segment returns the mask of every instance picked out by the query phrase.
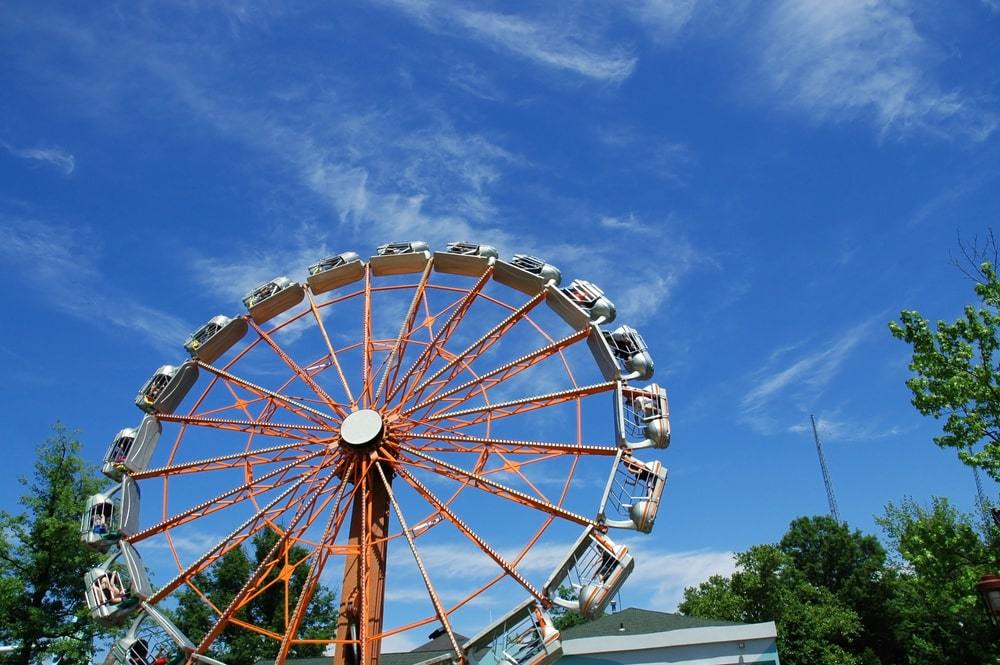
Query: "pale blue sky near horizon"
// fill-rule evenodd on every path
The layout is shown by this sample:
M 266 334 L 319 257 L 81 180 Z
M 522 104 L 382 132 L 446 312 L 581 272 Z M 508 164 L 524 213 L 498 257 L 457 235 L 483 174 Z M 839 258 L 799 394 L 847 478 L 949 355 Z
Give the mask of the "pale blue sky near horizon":
M 981 238 L 1000 213 L 1000 6 L 993 0 L 943 6 L 928 0 L 859 1 L 780 0 L 771 3 L 640 0 L 617 3 L 474 3 L 455 0 L 388 0 L 333 7 L 311 2 L 245 2 L 145 2 L 97 7 L 14 1 L 0 8 L 0 274 L 5 483 L 0 508 L 15 508 L 18 475 L 30 473 L 33 449 L 57 419 L 81 431 L 87 457 L 97 463 L 113 433 L 136 417 L 130 398 L 154 367 L 180 359 L 182 338 L 211 315 L 239 312 L 241 295 L 258 282 L 346 249 L 369 255 L 384 241 L 421 239 L 438 248 L 455 239 L 495 244 L 504 258 L 522 250 L 543 256 L 567 275 L 596 281 L 618 305 L 619 319 L 642 330 L 657 363 L 656 379 L 670 394 L 675 441 L 659 457 L 671 471 L 656 532 L 636 545 L 639 565 L 622 603 L 671 610 L 684 586 L 731 568 L 730 553 L 779 538 L 793 517 L 827 512 L 808 416 L 817 414 L 842 516 L 854 527 L 878 533 L 873 519 L 889 501 L 946 496 L 963 509 L 972 509 L 975 489 L 971 471 L 930 441 L 941 425 L 914 412 L 905 386 L 909 349 L 888 334 L 887 322 L 909 307 L 935 319 L 954 319 L 972 296 L 971 283 L 951 263 L 961 242 Z

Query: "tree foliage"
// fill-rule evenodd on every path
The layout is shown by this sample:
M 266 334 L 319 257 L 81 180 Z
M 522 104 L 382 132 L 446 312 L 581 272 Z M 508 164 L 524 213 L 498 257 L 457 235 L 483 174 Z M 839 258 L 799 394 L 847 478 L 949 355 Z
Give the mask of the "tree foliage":
M 278 540 L 278 534 L 266 528 L 255 535 L 248 550 L 238 547 L 227 552 L 215 565 L 194 579 L 198 592 L 189 587 L 180 593 L 174 616 L 177 627 L 197 644 L 213 624 L 216 615 L 197 592 L 204 594 L 216 608 L 224 609 L 236 595 Z M 304 560 L 308 553 L 303 547 L 293 545 L 267 574 L 261 586 L 270 585 L 236 613 L 236 618 L 279 634 L 285 633 L 285 599 L 284 584 L 281 579 L 286 564 L 292 566 Z M 230 623 L 213 645 L 210 654 L 230 665 L 251 665 L 263 658 L 274 658 L 280 646 L 278 641 Z M 315 591 L 300 630 L 300 636 L 316 639 L 333 638 L 336 628 L 338 610 L 333 592 L 320 584 Z M 292 569 L 287 579 L 290 614 L 303 588 L 308 572 L 308 561 Z M 323 655 L 324 647 L 320 645 L 294 645 L 289 658 L 319 657 Z
M 999 551 L 978 533 L 968 516 L 959 513 L 944 498 L 935 498 L 928 509 L 908 499 L 899 506 L 889 505 L 884 516 L 877 519 L 897 552 L 897 562 L 902 572 L 892 601 L 897 637 L 905 646 L 908 662 L 916 663 L 969 664 L 996 662 L 989 648 L 996 638 L 994 630 L 989 624 L 974 588 L 980 576 L 993 570 Z
M 587 619 L 577 612 L 554 604 L 549 610 L 549 614 L 552 619 L 554 627 L 558 630 L 562 631 L 587 622 Z M 560 597 L 567 600 L 577 600 L 578 594 L 572 587 L 562 586 L 557 590 Z
M 776 621 L 779 652 L 784 665 L 826 664 L 891 665 L 936 663 L 942 665 L 984 665 L 998 662 L 992 648 L 995 636 L 973 588 L 980 575 L 988 571 L 1000 552 L 974 528 L 969 518 L 957 512 L 944 499 L 936 499 L 929 509 L 908 501 L 898 507 L 890 504 L 879 521 L 893 550 L 890 556 L 874 536 L 863 534 L 827 517 L 797 518 L 778 544 L 755 546 L 736 556 L 737 572 L 729 577 L 714 576 L 697 587 L 686 589 L 680 608 L 684 614 L 742 622 Z
M 794 558 L 776 545 L 758 545 L 736 555 L 737 571 L 729 578 L 715 576 L 695 588 L 686 588 L 680 609 L 683 614 L 741 622 L 754 623 L 774 620 L 778 627 L 778 650 L 783 663 L 790 665 L 854 665 L 861 662 L 852 652 L 853 641 L 860 631 L 860 623 L 857 613 L 841 604 L 830 590 L 811 584 L 803 573 L 795 567 Z
M 996 480 L 1000 481 L 1000 359 L 1000 280 L 992 263 L 986 260 L 977 267 L 975 290 L 979 303 L 966 305 L 962 316 L 950 324 L 940 319 L 934 328 L 917 310 L 901 311 L 900 320 L 888 324 L 892 335 L 913 347 L 910 369 L 916 374 L 906 382 L 913 395 L 912 403 L 921 414 L 944 419 L 943 434 L 934 439 L 939 446 L 956 448 L 959 456 L 965 463 L 982 468 Z
M 0 511 L 0 643 L 19 646 L 7 662 L 23 664 L 47 662 L 54 655 L 61 654 L 67 662 L 89 662 L 95 636 L 100 632 L 87 613 L 83 575 L 101 560 L 101 555 L 86 549 L 80 542 L 79 524 L 86 497 L 100 490 L 101 482 L 79 456 L 80 445 L 75 436 L 57 422 L 53 435 L 38 447 L 34 473 L 31 479 L 22 478 L 18 481 L 28 489 L 19 501 L 24 510 L 19 515 Z
M 779 547 L 792 558 L 793 566 L 815 587 L 829 590 L 843 606 L 855 612 L 861 623 L 861 630 L 854 642 L 854 651 L 870 661 L 873 656 L 884 662 L 893 662 L 901 656 L 891 636 L 894 620 L 890 602 L 897 576 L 886 567 L 886 551 L 875 536 L 863 534 L 828 516 L 799 517 L 792 521 L 788 530 L 779 543 Z

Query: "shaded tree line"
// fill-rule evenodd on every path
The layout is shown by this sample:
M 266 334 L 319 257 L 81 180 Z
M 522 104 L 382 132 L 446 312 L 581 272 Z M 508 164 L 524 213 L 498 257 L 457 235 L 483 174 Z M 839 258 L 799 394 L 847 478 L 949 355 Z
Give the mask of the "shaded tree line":
M 983 534 L 968 515 L 960 513 L 943 498 L 935 498 L 928 507 L 909 500 L 890 506 L 878 520 L 889 546 L 888 552 L 878 539 L 825 516 L 796 518 L 778 543 L 757 545 L 736 555 L 737 570 L 732 576 L 714 576 L 697 586 L 686 589 L 679 611 L 688 615 L 742 622 L 776 621 L 778 631 L 778 649 L 783 665 L 901 665 L 905 664 L 974 665 L 1000 662 L 996 655 L 996 634 L 976 594 L 975 584 L 981 575 L 994 571 L 1000 550 L 996 529 Z

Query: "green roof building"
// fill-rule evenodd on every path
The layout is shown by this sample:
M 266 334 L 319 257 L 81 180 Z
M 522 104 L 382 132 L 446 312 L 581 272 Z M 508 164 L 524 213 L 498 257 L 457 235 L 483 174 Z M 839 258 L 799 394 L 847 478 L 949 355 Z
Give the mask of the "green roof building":
M 623 610 L 565 630 L 561 635 L 563 650 L 559 665 L 780 665 L 776 643 L 776 628 L 774 622 L 743 624 L 633 608 Z M 416 665 L 447 653 L 447 636 L 441 636 L 410 652 L 381 654 L 380 665 Z M 331 665 L 332 658 L 287 660 L 288 665 Z M 268 661 L 262 659 L 256 665 L 268 665 Z

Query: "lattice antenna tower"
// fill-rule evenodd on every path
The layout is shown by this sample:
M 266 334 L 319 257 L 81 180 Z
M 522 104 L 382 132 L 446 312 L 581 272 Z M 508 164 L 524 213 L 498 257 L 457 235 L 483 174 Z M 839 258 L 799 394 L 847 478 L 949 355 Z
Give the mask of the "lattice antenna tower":
M 972 467 L 977 491 L 977 507 L 984 525 L 985 533 L 989 533 L 994 523 L 989 510 L 989 505 L 986 499 L 978 467 Z
M 815 443 L 825 487 L 831 516 L 839 523 L 841 520 L 828 468 L 826 462 L 820 438 L 818 432 L 817 424 L 814 414 L 810 416 Z

